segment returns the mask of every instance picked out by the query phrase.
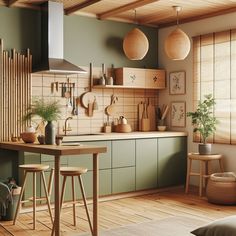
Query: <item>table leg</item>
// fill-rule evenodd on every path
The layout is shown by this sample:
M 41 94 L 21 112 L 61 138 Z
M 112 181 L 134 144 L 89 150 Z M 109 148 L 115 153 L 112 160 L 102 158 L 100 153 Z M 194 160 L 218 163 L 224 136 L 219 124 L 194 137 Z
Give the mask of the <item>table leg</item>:
M 55 156 L 55 190 L 55 202 L 54 209 L 55 213 L 54 222 L 55 232 L 55 236 L 60 236 L 60 156 Z
M 99 167 L 98 162 L 98 153 L 94 153 L 93 156 L 93 236 L 98 236 L 99 232 L 98 231 L 98 204 L 99 186 L 99 176 L 98 171 Z

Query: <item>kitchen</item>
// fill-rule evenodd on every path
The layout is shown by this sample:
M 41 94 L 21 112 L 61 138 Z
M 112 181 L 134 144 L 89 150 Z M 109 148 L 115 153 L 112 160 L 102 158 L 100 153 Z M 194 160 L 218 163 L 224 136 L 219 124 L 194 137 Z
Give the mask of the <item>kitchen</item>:
M 96 143 L 101 142 L 111 148 L 108 153 L 112 153 L 112 163 L 102 168 L 103 180 L 115 181 L 113 184 L 109 183 L 104 188 L 104 195 L 108 195 L 112 192 L 131 192 L 135 189 L 151 189 L 158 185 L 158 181 L 163 177 L 163 187 L 173 185 L 184 184 L 186 171 L 186 130 L 190 133 L 188 137 L 188 150 L 196 150 L 196 145 L 192 141 L 192 130 L 191 123 L 187 119 L 187 126 L 183 128 L 171 128 L 169 115 L 166 120 L 169 130 L 179 131 L 179 133 L 172 132 L 140 133 L 133 132 L 126 134 L 115 133 L 99 135 L 77 136 L 75 141 L 70 135 L 101 133 L 104 123 L 108 121 L 104 111 L 111 102 L 111 95 L 118 97 L 117 106 L 118 116 L 123 115 L 128 121 L 134 132 L 138 127 L 137 106 L 141 101 L 149 101 L 154 105 L 170 104 L 172 101 L 180 99 L 186 101 L 186 111 L 190 111 L 192 107 L 191 96 L 192 92 L 191 71 L 191 55 L 187 57 L 185 61 L 174 62 L 168 59 L 164 52 L 163 45 L 164 39 L 172 29 L 171 27 L 158 29 L 142 26 L 141 29 L 149 39 L 149 51 L 143 60 L 137 61 L 131 61 L 123 54 L 121 46 L 124 35 L 135 26 L 131 24 L 121 23 L 110 21 L 102 21 L 78 15 L 64 16 L 64 55 L 67 60 L 90 72 L 89 66 L 92 61 L 94 78 L 100 78 L 102 71 L 102 64 L 106 64 L 106 68 L 117 68 L 121 67 L 142 68 L 161 68 L 166 70 L 166 79 L 170 71 L 186 70 L 186 83 L 187 91 L 185 95 L 177 96 L 169 96 L 169 90 L 110 88 L 93 88 L 98 104 L 98 110 L 95 110 L 92 117 L 88 117 L 84 107 L 78 106 L 78 116 L 74 116 L 69 122 L 71 129 L 63 140 Z M 42 49 L 40 45 L 40 26 L 40 12 L 34 10 L 0 7 L 1 24 L 1 36 L 4 40 L 4 49 L 16 48 L 17 52 L 30 47 L 33 58 L 33 64 L 39 63 L 40 53 Z M 165 176 L 166 172 L 155 173 L 158 177 L 151 178 L 156 183 L 150 182 L 142 183 L 143 173 L 139 176 L 141 188 L 137 186 L 136 172 L 140 167 L 136 166 L 139 152 L 144 151 L 135 149 L 144 146 L 147 137 L 157 146 L 164 147 L 173 145 L 172 151 L 180 153 L 176 146 L 176 141 L 181 148 L 180 152 L 184 152 L 185 160 L 181 159 L 169 169 L 169 173 L 176 173 L 169 178 Z M 52 90 L 52 83 L 67 83 L 67 76 L 60 75 L 32 74 L 32 94 L 41 97 L 59 99 L 63 110 L 62 115 L 57 127 L 59 134 L 63 134 L 64 120 L 71 115 L 71 108 L 66 107 L 67 99 L 61 97 L 61 91 Z M 69 81 L 76 84 L 78 98 L 83 92 L 90 92 L 90 73 L 81 75 L 69 76 Z M 1 179 L 8 178 L 11 172 L 18 170 L 18 166 L 14 163 L 15 157 L 11 156 L 14 164 L 4 163 Z M 84 163 L 89 169 L 88 174 L 84 181 L 87 195 L 91 198 L 92 190 L 88 183 L 92 177 L 90 163 L 85 158 Z M 227 146 L 228 152 L 222 154 L 229 156 L 225 164 L 227 170 L 232 170 L 233 162 L 230 156 L 234 146 Z M 121 150 L 129 150 L 131 159 L 125 159 L 123 165 L 121 158 L 117 161 L 115 157 Z M 194 22 L 181 26 L 189 36 L 197 34 L 197 32 L 191 32 Z M 150 154 L 150 158 L 159 155 L 170 155 L 160 148 L 159 153 Z M 120 186 L 118 182 L 122 176 L 128 182 L 124 186 Z M 222 144 L 214 146 L 216 152 L 222 153 Z M 62 163 L 68 166 L 69 162 L 76 164 L 74 159 L 69 158 Z M 11 26 L 7 29 L 3 25 L 7 18 Z M 41 161 L 41 156 L 35 155 L 34 160 Z M 222 21 L 222 26 L 215 30 L 226 29 Z M 206 29 L 198 32 L 210 32 L 206 25 Z M 46 162 L 53 162 L 46 155 Z M 175 172 L 175 166 L 179 166 L 179 171 Z M 145 142 L 140 145 L 136 144 L 141 141 Z M 147 163 L 140 162 L 141 167 Z M 170 139 L 160 139 L 164 136 Z M 154 165 L 157 165 L 157 159 L 155 159 Z M 151 184 L 147 188 L 144 184 Z M 129 139 L 129 144 L 124 141 Z M 120 155 L 126 157 L 126 153 Z M 179 138 L 172 138 L 172 135 Z M 204 21 L 211 21 L 210 19 Z

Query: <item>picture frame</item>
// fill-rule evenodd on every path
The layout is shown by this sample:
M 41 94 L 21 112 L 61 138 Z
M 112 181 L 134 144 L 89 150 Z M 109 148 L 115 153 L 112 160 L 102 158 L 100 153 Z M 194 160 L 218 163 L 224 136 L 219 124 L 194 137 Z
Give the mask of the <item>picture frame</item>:
M 184 101 L 173 101 L 175 102 L 171 102 L 171 126 L 174 127 L 185 127 L 186 125 L 186 102 Z
M 175 72 L 170 72 L 169 77 L 169 94 L 172 95 L 182 95 L 186 94 L 186 75 L 185 71 L 177 71 Z

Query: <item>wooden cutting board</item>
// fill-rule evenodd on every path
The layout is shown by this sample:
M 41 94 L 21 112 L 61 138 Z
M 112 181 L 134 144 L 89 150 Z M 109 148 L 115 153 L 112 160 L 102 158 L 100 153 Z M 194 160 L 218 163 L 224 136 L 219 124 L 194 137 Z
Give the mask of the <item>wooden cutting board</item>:
M 144 107 L 144 106 L 143 102 L 142 102 L 138 104 L 138 130 L 141 131 L 141 123 Z
M 150 121 L 150 131 L 155 131 L 156 129 L 156 117 L 155 110 L 155 106 L 151 104 L 149 104 L 147 110 L 148 108 L 148 117 Z

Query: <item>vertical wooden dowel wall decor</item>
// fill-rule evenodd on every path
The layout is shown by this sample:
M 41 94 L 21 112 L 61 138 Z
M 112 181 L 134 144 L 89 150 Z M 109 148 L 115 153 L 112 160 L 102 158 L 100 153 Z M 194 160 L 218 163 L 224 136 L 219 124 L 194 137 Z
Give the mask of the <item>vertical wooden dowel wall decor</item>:
M 20 133 L 23 132 L 28 124 L 23 122 L 23 118 L 27 111 L 27 109 L 31 103 L 31 78 L 32 60 L 32 56 L 29 49 L 27 49 L 26 55 L 22 55 L 16 52 L 14 48 L 11 53 L 11 54 L 7 51 L 3 50 L 3 41 L 4 40 L 0 39 L 0 141 L 10 141 L 11 136 L 20 137 Z

